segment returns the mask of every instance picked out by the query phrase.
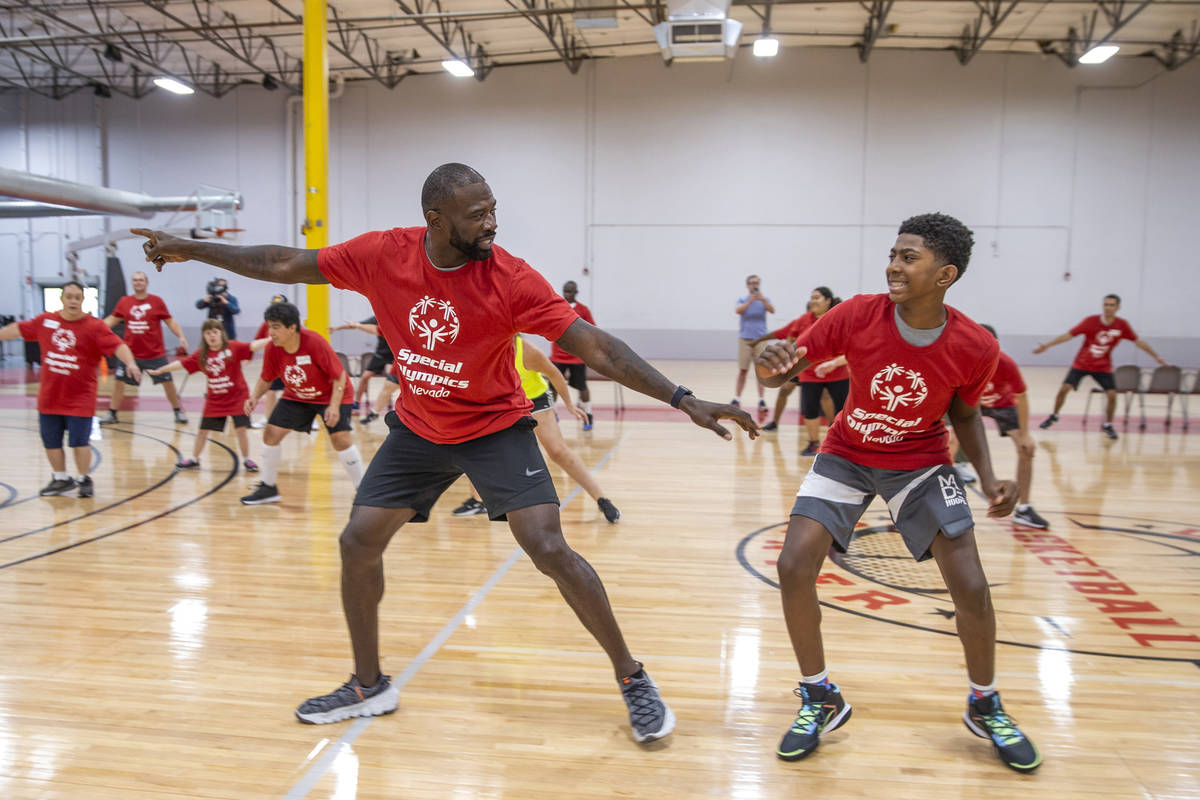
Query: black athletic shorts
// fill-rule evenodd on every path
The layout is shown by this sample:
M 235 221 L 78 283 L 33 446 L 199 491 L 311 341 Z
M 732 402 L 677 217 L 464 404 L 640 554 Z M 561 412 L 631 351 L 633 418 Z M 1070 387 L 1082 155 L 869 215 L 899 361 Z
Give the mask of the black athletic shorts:
M 285 389 L 285 385 L 282 378 L 275 378 L 271 383 L 268 390 L 275 391 L 281 391 Z
M 137 366 L 143 373 L 149 369 L 157 369 L 168 365 L 168 360 L 165 355 L 154 359 L 135 359 Z M 139 385 L 140 381 L 133 380 L 131 376 L 127 375 L 124 363 L 118 361 L 113 377 L 129 385 Z M 172 374 L 167 372 L 157 375 L 150 376 L 154 385 L 173 382 Z
M 815 382 L 809 381 L 801 383 L 801 416 L 807 419 L 816 419 L 822 416 L 822 411 L 820 402 L 822 391 L 828 390 L 832 401 L 835 415 L 841 411 L 847 398 L 849 387 L 849 378 L 837 381 L 827 382 Z
M 199 427 L 199 429 L 217 432 L 219 433 L 224 431 L 227 419 L 232 418 L 234 429 L 249 427 L 250 421 L 248 416 L 242 414 L 240 415 L 202 417 Z
M 386 380 L 394 384 L 399 385 L 399 381 L 397 376 L 393 373 L 387 373 Z
M 1084 376 L 1090 375 L 1103 390 L 1108 391 L 1116 390 L 1114 374 L 1111 372 L 1088 371 L 1071 368 L 1068 373 L 1063 382 L 1076 390 L 1079 383 Z
M 548 391 L 532 399 L 533 407 L 531 414 L 547 410 L 553 407 L 553 403 L 550 392 Z
M 996 422 L 1001 436 L 1007 436 L 1010 431 L 1019 429 L 1019 420 L 1016 406 L 1007 406 L 1009 407 L 997 408 L 980 407 L 980 412 L 982 416 L 994 419 Z
M 404 426 L 394 411 L 384 417 L 390 432 L 371 461 L 358 488 L 353 504 L 373 507 L 414 509 L 413 522 L 426 522 L 437 499 L 465 472 L 481 497 L 491 520 L 505 520 L 507 512 L 536 505 L 560 502 L 533 431 L 537 422 L 530 417 L 522 418 L 508 429 L 457 444 L 437 444 L 421 438 Z
M 566 378 L 569 386 L 579 391 L 585 391 L 588 389 L 587 378 L 587 368 L 586 364 L 553 363 Z
M 370 359 L 364 367 L 364 371 L 369 371 L 378 374 L 383 374 L 389 365 L 393 363 L 391 358 L 387 357 L 382 357 L 374 353 Z
M 280 398 L 267 421 L 269 425 L 309 433 L 312 429 L 312 420 L 319 416 L 329 433 L 351 430 L 352 403 L 340 405 L 341 414 L 337 424 L 332 427 L 325 423 L 323 416 L 326 406 L 317 404 L 297 402 L 286 398 Z

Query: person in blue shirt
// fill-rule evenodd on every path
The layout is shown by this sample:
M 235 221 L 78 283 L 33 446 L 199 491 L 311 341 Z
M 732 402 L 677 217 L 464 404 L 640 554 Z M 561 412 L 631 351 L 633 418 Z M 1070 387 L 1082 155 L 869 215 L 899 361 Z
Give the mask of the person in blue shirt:
M 227 281 L 223 278 L 216 278 L 209 282 L 206 288 L 206 296 L 196 301 L 196 309 L 208 308 L 207 318 L 221 320 L 228 340 L 236 340 L 236 327 L 233 316 L 240 313 L 240 308 L 236 297 L 229 293 Z
M 759 276 L 752 274 L 746 278 L 747 295 L 738 299 L 735 309 L 740 318 L 738 348 L 738 370 L 735 393 L 731 402 L 733 406 L 740 406 L 740 396 L 744 388 L 748 371 L 756 353 L 755 341 L 767 333 L 766 317 L 768 313 L 775 313 L 775 309 L 770 300 L 760 292 L 761 281 Z M 764 386 L 756 380 L 759 401 L 757 411 L 759 423 L 763 421 L 769 413 L 764 397 Z M 758 349 L 766 346 L 764 342 Z

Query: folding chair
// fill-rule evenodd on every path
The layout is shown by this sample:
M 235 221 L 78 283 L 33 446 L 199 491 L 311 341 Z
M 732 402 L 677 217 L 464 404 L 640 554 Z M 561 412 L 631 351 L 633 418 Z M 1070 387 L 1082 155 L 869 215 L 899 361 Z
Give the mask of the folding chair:
M 362 364 L 358 356 L 349 357 L 344 353 L 340 351 L 335 351 L 335 353 L 348 375 L 352 377 L 358 377 L 361 373 Z
M 1133 399 L 1133 395 L 1140 392 L 1142 373 L 1141 368 L 1136 365 L 1124 365 L 1116 368 L 1114 372 L 1114 383 L 1118 395 L 1125 394 L 1124 422 L 1127 427 Z M 1094 386 L 1088 394 L 1082 421 L 1086 422 L 1092 396 L 1098 393 L 1103 394 L 1105 390 Z
M 623 398 L 623 388 L 620 383 L 589 368 L 586 374 L 587 380 L 589 384 L 595 382 L 609 382 L 613 386 L 614 392 L 614 414 L 618 416 L 624 413 L 625 405 Z
M 1195 395 L 1200 394 L 1200 371 L 1191 373 L 1191 382 L 1190 389 L 1186 392 L 1181 392 L 1180 396 L 1181 404 L 1183 411 L 1183 427 L 1185 431 L 1189 428 L 1188 408 L 1188 401 L 1189 395 Z
M 1145 408 L 1145 396 L 1149 394 L 1166 395 L 1167 400 L 1165 426 L 1169 428 L 1171 421 L 1171 409 L 1174 396 L 1181 393 L 1182 370 L 1176 366 L 1159 366 L 1153 371 L 1148 386 L 1138 393 L 1141 416 L 1140 429 L 1144 430 L 1147 426 Z

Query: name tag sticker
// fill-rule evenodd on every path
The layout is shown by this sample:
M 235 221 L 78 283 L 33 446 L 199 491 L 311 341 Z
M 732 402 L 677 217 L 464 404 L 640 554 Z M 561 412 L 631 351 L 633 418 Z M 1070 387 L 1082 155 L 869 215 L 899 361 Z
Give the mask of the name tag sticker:
M 58 329 L 61 325 L 60 321 L 50 318 L 46 318 L 43 322 L 44 327 L 52 329 Z
M 295 361 L 296 365 L 308 365 L 312 363 L 311 356 L 307 355 L 302 355 L 297 357 Z

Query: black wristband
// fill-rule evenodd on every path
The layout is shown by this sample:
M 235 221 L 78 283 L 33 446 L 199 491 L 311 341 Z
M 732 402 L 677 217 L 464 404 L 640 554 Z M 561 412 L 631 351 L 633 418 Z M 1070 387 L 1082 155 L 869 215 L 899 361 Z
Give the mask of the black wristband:
M 679 385 L 676 389 L 669 404 L 674 408 L 678 408 L 683 398 L 689 395 L 694 395 L 693 391 L 682 385 Z

